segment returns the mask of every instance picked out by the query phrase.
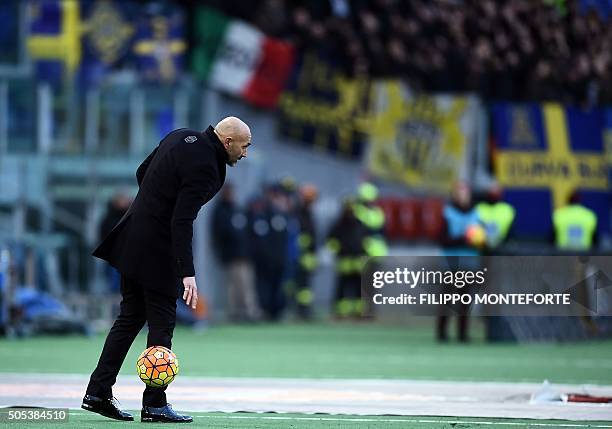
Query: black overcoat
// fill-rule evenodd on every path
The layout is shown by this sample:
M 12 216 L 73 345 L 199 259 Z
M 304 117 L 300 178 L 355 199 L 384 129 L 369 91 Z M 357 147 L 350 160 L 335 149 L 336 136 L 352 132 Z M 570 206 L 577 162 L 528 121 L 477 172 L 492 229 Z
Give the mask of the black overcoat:
M 107 261 L 126 277 L 140 282 L 146 287 L 178 295 L 182 278 L 195 275 L 192 250 L 193 222 L 202 206 L 216 194 L 224 183 L 226 172 L 227 152 L 210 125 L 203 133 L 185 128 L 176 130 L 168 134 L 138 168 L 136 174 L 139 190 L 132 204 L 126 213 L 94 251 L 92 255 Z

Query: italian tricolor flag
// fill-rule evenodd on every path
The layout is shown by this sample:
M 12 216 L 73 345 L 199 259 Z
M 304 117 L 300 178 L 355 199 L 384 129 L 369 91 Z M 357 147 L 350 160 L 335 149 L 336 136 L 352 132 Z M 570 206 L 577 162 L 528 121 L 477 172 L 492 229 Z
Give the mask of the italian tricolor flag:
M 294 49 L 292 45 L 280 40 L 268 37 L 252 25 L 236 20 L 230 20 L 218 12 L 203 8 L 196 15 L 196 39 L 198 43 L 194 55 L 194 70 L 198 76 L 208 81 L 212 88 L 240 97 L 257 106 L 269 108 L 275 107 L 294 64 Z M 212 43 L 218 45 L 213 48 Z

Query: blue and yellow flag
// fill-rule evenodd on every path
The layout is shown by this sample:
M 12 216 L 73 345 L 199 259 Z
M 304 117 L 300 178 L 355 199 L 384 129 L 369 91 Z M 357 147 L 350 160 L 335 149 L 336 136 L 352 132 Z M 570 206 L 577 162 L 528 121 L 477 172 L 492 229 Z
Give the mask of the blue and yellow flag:
M 80 5 L 78 1 L 68 0 L 36 0 L 28 2 L 28 12 L 27 16 L 28 28 L 28 37 L 27 41 L 28 51 L 33 61 L 38 79 L 54 84 L 59 84 L 73 77 L 81 61 L 81 47 L 80 38 L 81 34 Z
M 137 66 L 141 75 L 145 80 L 161 82 L 174 82 L 183 71 L 186 48 L 184 17 L 182 11 L 175 9 L 167 11 L 160 11 L 149 15 L 141 20 L 137 26 L 136 35 L 133 47 L 133 52 L 136 57 Z
M 134 26 L 131 22 L 138 14 L 141 8 L 133 2 L 112 0 L 81 0 L 81 12 L 83 23 L 82 39 L 83 59 L 81 64 L 79 81 L 85 87 L 98 85 L 106 74 L 114 68 L 120 66 L 127 57 L 130 51 L 135 31 Z
M 596 109 L 585 111 L 577 108 L 565 107 L 555 103 L 535 104 L 514 104 L 502 103 L 492 106 L 492 127 L 494 142 L 494 159 L 495 175 L 505 190 L 505 199 L 515 207 L 517 214 L 513 229 L 518 234 L 528 236 L 544 236 L 552 231 L 551 211 L 566 204 L 572 191 L 579 191 L 584 205 L 594 210 L 598 217 L 598 233 L 610 231 L 610 192 L 609 163 L 604 142 L 606 131 L 606 111 Z

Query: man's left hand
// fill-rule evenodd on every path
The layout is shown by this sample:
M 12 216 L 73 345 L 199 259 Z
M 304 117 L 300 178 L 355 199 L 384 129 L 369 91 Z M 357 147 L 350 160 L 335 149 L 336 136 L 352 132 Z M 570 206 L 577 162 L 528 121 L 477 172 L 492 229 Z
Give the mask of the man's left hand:
M 197 302 L 198 298 L 196 281 L 195 277 L 184 277 L 183 282 L 184 289 L 183 298 L 187 306 L 191 305 L 191 309 L 196 309 Z

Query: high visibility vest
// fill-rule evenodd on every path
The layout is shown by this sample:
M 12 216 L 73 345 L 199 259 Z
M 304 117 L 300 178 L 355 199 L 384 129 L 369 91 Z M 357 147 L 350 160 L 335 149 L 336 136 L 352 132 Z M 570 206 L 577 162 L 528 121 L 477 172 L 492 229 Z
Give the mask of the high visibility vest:
M 574 204 L 556 209 L 553 214 L 553 222 L 555 230 L 556 242 L 557 247 L 561 249 L 572 250 L 587 250 L 591 248 L 594 234 L 597 226 L 597 217 L 593 211 L 579 204 Z
M 479 223 L 479 216 L 475 208 L 465 212 L 461 211 L 450 204 L 444 207 L 443 215 L 447 223 L 448 233 L 451 239 L 457 239 L 465 236 L 466 231 L 469 226 Z
M 384 225 L 385 221 L 385 217 L 384 212 L 380 207 L 376 206 L 369 206 L 362 204 L 354 204 L 353 207 L 353 212 L 356 218 L 369 229 L 374 231 L 382 229 Z
M 363 256 L 344 256 L 337 259 L 336 264 L 336 271 L 341 275 L 345 275 L 360 274 L 362 271 L 367 261 L 367 257 Z
M 374 235 L 364 238 L 362 244 L 365 251 L 368 256 L 373 257 L 378 257 L 387 256 L 388 252 L 388 248 L 385 239 L 380 235 Z
M 300 255 L 298 260 L 301 267 L 303 269 L 310 272 L 315 270 L 318 264 L 318 263 L 314 247 L 314 241 L 312 235 L 308 233 L 300 233 L 298 237 L 298 246 L 300 251 Z
M 368 256 L 375 257 L 385 256 L 388 254 L 388 250 L 385 239 L 381 234 L 385 221 L 385 215 L 383 209 L 377 206 L 370 206 L 362 204 L 353 204 L 353 212 L 356 218 L 370 231 L 370 235 L 363 240 L 363 248 Z
M 499 202 L 492 204 L 482 202 L 477 205 L 476 209 L 481 222 L 485 228 L 487 245 L 491 248 L 498 246 L 506 237 L 515 217 L 515 210 L 510 204 L 503 202 Z

